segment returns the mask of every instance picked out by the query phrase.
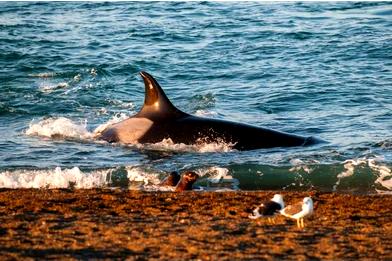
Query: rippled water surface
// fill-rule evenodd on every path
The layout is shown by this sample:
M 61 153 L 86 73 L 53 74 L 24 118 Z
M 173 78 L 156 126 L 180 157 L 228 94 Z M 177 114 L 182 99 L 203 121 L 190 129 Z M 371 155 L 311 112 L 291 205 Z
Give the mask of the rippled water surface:
M 152 189 L 169 171 L 191 169 L 202 175 L 196 185 L 201 189 L 306 189 L 390 193 L 392 189 L 392 4 L 371 2 L 361 3 L 214 3 L 210 2 L 66 3 L 27 3 L 1 2 L 0 10 L 0 187 L 88 187 L 117 186 L 133 188 Z M 138 73 L 142 69 L 155 76 L 173 103 L 182 110 L 197 115 L 247 123 L 306 136 L 314 136 L 329 142 L 311 147 L 264 149 L 243 152 L 233 151 L 225 144 L 206 144 L 198 146 L 185 146 L 164 141 L 159 144 L 132 146 L 113 145 L 95 141 L 93 137 L 96 128 L 132 115 L 141 108 L 144 98 L 144 86 Z

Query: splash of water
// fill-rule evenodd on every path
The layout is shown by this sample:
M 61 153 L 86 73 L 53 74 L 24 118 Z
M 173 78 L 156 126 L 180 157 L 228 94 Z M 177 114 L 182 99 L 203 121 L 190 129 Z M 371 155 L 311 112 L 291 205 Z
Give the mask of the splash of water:
M 204 178 L 205 182 L 204 184 L 207 188 L 211 187 L 215 190 L 217 190 L 217 188 L 223 188 L 231 190 L 238 190 L 239 188 L 239 180 L 230 175 L 229 169 L 215 166 L 211 166 L 213 167 L 201 168 L 195 171 L 200 175 L 200 176 Z
M 5 188 L 46 188 L 50 189 L 59 188 L 67 188 L 71 187 L 80 188 L 97 188 L 105 186 L 108 184 L 107 177 L 111 170 L 94 171 L 89 173 L 82 172 L 79 168 L 75 167 L 71 169 L 62 169 L 58 167 L 53 170 L 23 170 L 7 171 L 0 173 L 0 187 Z
M 214 152 L 229 152 L 235 150 L 231 148 L 235 145 L 231 143 L 221 142 L 207 142 L 199 140 L 196 144 L 189 145 L 182 143 L 174 143 L 169 137 L 168 139 L 164 139 L 160 142 L 152 144 L 137 144 L 136 146 L 141 149 L 144 149 L 160 151 L 167 151 L 190 152 L 209 153 Z
M 63 117 L 57 118 L 48 118 L 36 123 L 30 123 L 29 128 L 25 132 L 26 135 L 33 136 L 39 136 L 49 138 L 59 138 L 83 140 L 88 140 L 93 138 L 93 134 L 87 130 L 87 122 L 82 123 L 78 124 L 67 118 Z
M 124 113 L 119 113 L 106 122 L 98 126 L 93 132 L 89 132 L 87 128 L 87 123 L 86 119 L 83 123 L 77 123 L 65 117 L 54 118 L 50 118 L 34 123 L 30 123 L 29 127 L 25 132 L 26 135 L 33 136 L 37 136 L 56 139 L 74 139 L 82 141 L 91 141 L 100 135 L 106 128 L 127 118 L 129 116 Z M 152 144 L 136 144 L 130 145 L 130 148 L 134 146 L 139 149 L 143 149 L 161 151 L 197 152 L 201 153 L 218 152 L 226 152 L 233 151 L 232 147 L 235 144 L 222 142 L 211 143 L 200 140 L 195 145 L 189 145 L 181 143 L 175 143 L 170 139 L 165 139 L 160 142 Z

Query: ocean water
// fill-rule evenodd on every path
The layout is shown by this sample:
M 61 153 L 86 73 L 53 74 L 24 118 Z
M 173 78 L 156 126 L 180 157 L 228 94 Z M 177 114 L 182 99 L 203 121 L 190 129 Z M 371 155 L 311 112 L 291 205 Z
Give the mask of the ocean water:
M 334 191 L 356 193 L 392 193 L 392 3 L 371 2 L 309 3 L 242 3 L 190 2 L 60 3 L 0 2 L 0 187 L 13 188 L 35 187 L 42 188 L 73 187 L 77 188 L 114 187 L 147 190 L 171 190 L 156 186 L 170 171 L 194 170 L 202 176 L 195 185 L 198 190 L 262 190 L 266 189 Z M 158 80 L 172 102 L 183 111 L 200 116 L 237 121 L 291 133 L 323 139 L 326 143 L 309 147 L 262 149 L 242 152 L 233 150 L 229 144 L 206 144 L 189 146 L 165 140 L 157 144 L 127 146 L 95 141 L 94 133 L 108 124 L 130 117 L 141 108 L 144 98 L 144 86 L 138 71 L 148 71 Z

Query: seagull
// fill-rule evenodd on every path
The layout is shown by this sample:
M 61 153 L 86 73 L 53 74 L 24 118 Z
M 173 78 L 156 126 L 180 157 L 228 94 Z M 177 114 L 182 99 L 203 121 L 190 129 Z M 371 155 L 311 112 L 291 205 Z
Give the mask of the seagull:
M 261 204 L 260 206 L 253 210 L 253 214 L 248 216 L 251 219 L 256 219 L 262 217 L 268 217 L 268 222 L 273 222 L 272 216 L 273 217 L 275 216 L 274 215 L 280 213 L 278 212 L 284 208 L 284 203 L 282 195 L 278 194 L 275 194 L 272 199 Z
M 307 216 L 312 214 L 313 212 L 313 202 L 311 198 L 309 197 L 305 197 L 302 202 L 299 202 L 295 204 L 291 205 L 289 205 L 285 208 L 280 211 L 281 214 L 287 217 L 298 220 L 297 221 L 297 227 L 300 228 L 304 228 L 304 223 L 303 219 Z

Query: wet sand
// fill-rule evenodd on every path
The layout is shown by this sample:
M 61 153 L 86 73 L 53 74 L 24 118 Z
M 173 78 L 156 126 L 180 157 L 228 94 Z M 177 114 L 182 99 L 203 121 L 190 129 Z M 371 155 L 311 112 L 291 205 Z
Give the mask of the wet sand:
M 265 219 L 253 220 L 247 218 L 252 209 L 261 202 L 272 197 L 275 191 L 257 192 L 145 192 L 95 189 L 89 190 L 69 190 L 1 189 L 0 194 L 0 256 L 4 259 L 78 259 L 96 258 L 117 259 L 160 259 L 183 260 L 187 259 L 216 260 L 293 259 L 300 260 L 353 259 L 392 260 L 392 195 L 358 195 L 311 192 L 282 192 L 286 203 L 295 202 L 311 194 L 315 204 L 315 214 L 305 221 L 305 229 L 296 228 L 296 222 L 283 217 L 276 218 L 276 225 L 269 224 Z

